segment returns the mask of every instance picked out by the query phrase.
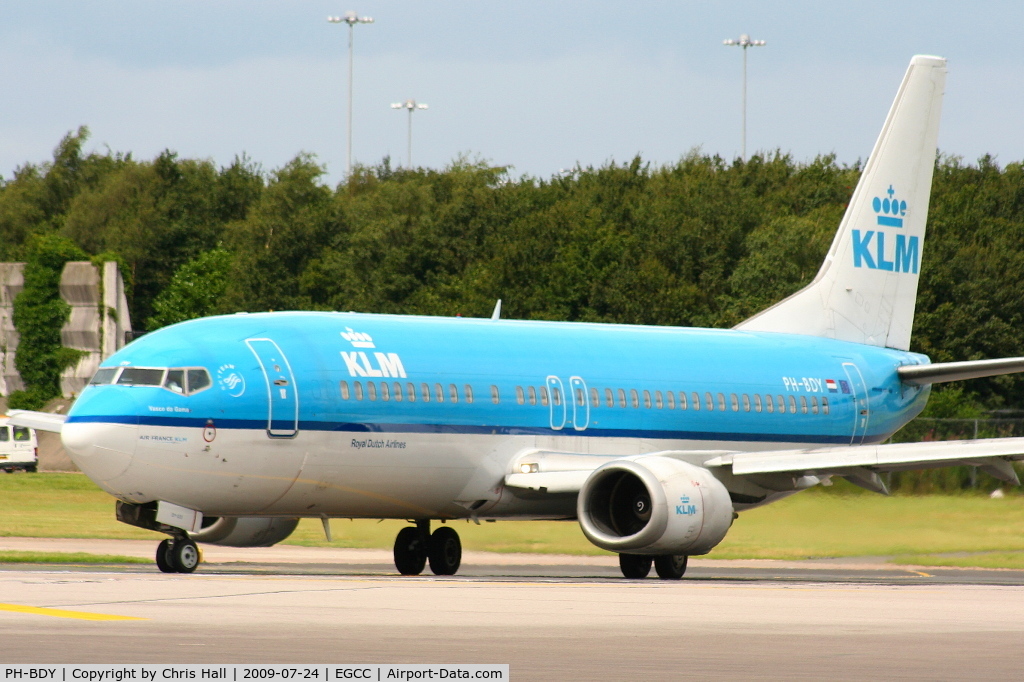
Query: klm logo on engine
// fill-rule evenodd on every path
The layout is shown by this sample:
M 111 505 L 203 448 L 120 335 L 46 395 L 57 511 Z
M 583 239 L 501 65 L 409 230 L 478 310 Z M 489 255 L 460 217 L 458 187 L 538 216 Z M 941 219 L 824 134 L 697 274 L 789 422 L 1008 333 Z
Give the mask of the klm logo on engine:
M 680 504 L 675 505 L 675 513 L 678 515 L 697 515 L 697 509 L 695 504 L 691 504 L 689 496 L 682 496 L 679 498 Z
M 899 232 L 883 231 L 882 229 L 866 230 L 853 229 L 851 233 L 853 250 L 854 266 L 894 272 L 918 273 L 920 257 L 920 240 L 918 236 L 908 236 Z M 876 214 L 876 223 L 879 228 L 885 227 L 902 229 L 904 218 L 908 210 L 907 201 L 895 198 L 895 189 L 890 185 L 886 198 L 874 197 L 872 206 Z
M 350 376 L 355 377 L 383 377 L 406 378 L 407 375 L 400 357 L 397 353 L 373 352 L 371 356 L 365 351 L 340 352 Z M 342 338 L 356 348 L 376 348 L 372 338 L 369 334 L 356 332 L 350 328 L 346 328 L 346 332 L 341 333 Z

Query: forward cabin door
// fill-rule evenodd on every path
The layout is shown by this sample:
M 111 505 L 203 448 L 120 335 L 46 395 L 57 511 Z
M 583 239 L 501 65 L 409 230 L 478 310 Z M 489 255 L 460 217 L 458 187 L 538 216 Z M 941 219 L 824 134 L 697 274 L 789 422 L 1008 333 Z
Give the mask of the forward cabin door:
M 255 355 L 261 367 L 266 383 L 268 399 L 267 435 L 271 438 L 292 438 L 298 434 L 298 418 L 299 410 L 298 393 L 293 372 L 289 362 L 277 344 L 269 338 L 252 338 L 245 341 Z

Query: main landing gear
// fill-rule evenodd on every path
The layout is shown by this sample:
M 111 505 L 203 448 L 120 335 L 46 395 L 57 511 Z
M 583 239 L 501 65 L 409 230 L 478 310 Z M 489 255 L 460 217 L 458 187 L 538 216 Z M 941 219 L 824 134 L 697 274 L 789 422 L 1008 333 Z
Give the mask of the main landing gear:
M 430 533 L 430 520 L 418 520 L 415 527 L 404 527 L 397 535 L 394 547 L 394 564 L 401 575 L 419 575 L 429 561 L 430 570 L 436 575 L 454 575 L 460 567 L 462 550 L 459 536 L 455 530 L 445 525 Z
M 669 580 L 678 580 L 684 575 L 687 567 L 688 555 L 669 555 L 655 556 L 628 554 L 619 554 L 619 564 L 624 577 L 631 579 L 642 579 L 647 577 L 653 565 L 659 578 Z
M 159 569 L 165 573 L 193 573 L 201 561 L 201 553 L 196 543 L 185 535 L 164 540 L 159 543 L 156 554 L 156 562 Z

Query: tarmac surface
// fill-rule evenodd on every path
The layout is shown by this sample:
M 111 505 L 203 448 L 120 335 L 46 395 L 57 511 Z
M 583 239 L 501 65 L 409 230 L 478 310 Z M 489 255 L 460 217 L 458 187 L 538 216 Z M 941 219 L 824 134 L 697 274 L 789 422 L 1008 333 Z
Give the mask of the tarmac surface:
M 81 566 L 0 564 L 0 657 L 10 663 L 509 663 L 512 679 L 562 680 L 779 679 L 1017 679 L 1024 673 L 1024 571 L 897 567 L 874 559 L 804 562 L 694 560 L 683 581 L 623 580 L 614 558 L 466 553 L 458 577 L 397 577 L 387 551 L 280 546 L 266 549 L 204 548 L 205 562 L 194 575 L 160 574 L 152 564 Z M 151 557 L 155 542 L 0 538 L 0 549 L 72 551 Z

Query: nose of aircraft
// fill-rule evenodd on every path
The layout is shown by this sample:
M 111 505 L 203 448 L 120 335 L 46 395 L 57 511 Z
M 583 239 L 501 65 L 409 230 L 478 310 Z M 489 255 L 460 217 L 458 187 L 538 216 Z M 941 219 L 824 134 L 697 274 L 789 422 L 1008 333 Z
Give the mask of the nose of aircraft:
M 126 424 L 95 422 L 69 422 L 64 424 L 61 434 L 62 443 L 73 461 L 86 475 L 97 482 L 110 480 L 124 473 L 130 464 L 135 451 L 138 428 L 137 424 Z

